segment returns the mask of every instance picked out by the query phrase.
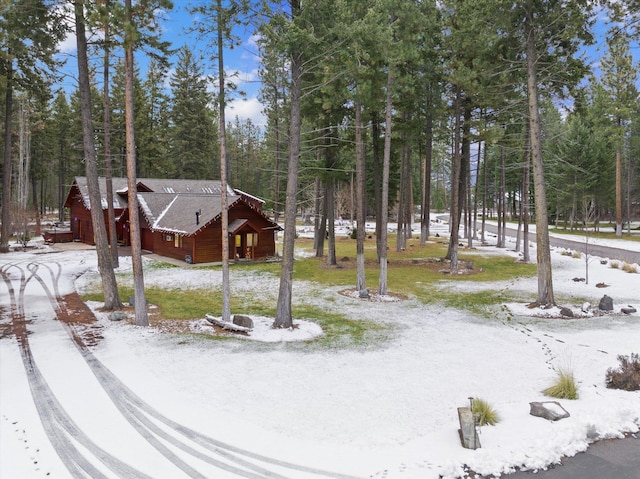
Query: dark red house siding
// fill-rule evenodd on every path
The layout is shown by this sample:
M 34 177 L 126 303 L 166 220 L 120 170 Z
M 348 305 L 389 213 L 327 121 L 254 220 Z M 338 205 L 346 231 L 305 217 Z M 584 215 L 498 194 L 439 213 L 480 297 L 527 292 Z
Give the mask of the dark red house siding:
M 184 261 L 189 257 L 192 263 L 218 262 L 222 260 L 221 224 L 219 219 L 209 224 L 192 236 L 180 236 L 177 242 L 175 233 L 153 231 L 141 212 L 140 216 L 142 249 L 159 255 Z M 230 238 L 230 259 L 258 259 L 275 255 L 275 235 L 274 224 L 262 215 L 260 211 L 261 204 L 257 201 L 250 201 L 249 205 L 239 200 L 229 209 L 229 223 L 239 219 L 247 221 Z M 94 238 L 90 210 L 85 207 L 78 189 L 74 186 L 68 196 L 66 205 L 70 210 L 72 238 L 88 244 L 94 244 Z M 119 219 L 116 226 L 119 241 L 125 245 L 130 245 L 128 214 L 126 210 L 116 209 L 116 215 Z M 248 236 L 257 237 L 257 244 L 249 245 Z M 102 213 L 108 230 L 107 210 Z M 240 245 L 236 248 L 236 235 Z

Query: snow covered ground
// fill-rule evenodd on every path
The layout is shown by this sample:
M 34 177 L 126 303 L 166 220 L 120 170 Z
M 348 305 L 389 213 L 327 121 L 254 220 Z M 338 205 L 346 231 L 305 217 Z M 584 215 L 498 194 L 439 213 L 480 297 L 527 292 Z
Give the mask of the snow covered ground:
M 498 305 L 487 318 L 417 301 L 364 302 L 337 293 L 339 289 L 295 281 L 293 299 L 353 317 L 394 326 L 392 336 L 381 345 L 328 349 L 314 347 L 312 339 L 322 333 L 312 318 L 296 318 L 299 327 L 292 331 L 272 331 L 267 318 L 260 318 L 250 340 L 212 341 L 109 321 L 103 313 L 97 313 L 103 339 L 90 351 L 142 400 L 181 425 L 262 456 L 338 473 L 334 476 L 318 476 L 308 472 L 243 477 L 339 477 L 421 479 L 464 476 L 463 464 L 484 475 L 506 473 L 517 467 L 539 469 L 585 449 L 593 441 L 640 429 L 640 393 L 606 389 L 604 380 L 607 368 L 618 366 L 617 354 L 640 353 L 640 313 L 620 314 L 620 308 L 631 304 L 640 310 L 640 274 L 628 273 L 595 259 L 590 263 L 589 284 L 572 280 L 584 276 L 585 261 L 553 251 L 555 296 L 586 298 L 595 306 L 605 293 L 613 298 L 616 314 L 569 319 L 549 318 L 520 304 Z M 103 449 L 154 478 L 189 477 L 164 460 L 157 460 L 148 443 L 127 426 L 116 408 L 100 388 L 46 300 L 38 296 L 39 285 L 31 281 L 24 294 L 33 357 L 62 407 L 72 416 L 80 429 Z M 3 336 L 0 340 L 0 475 L 3 479 L 62 478 L 72 477 L 53 450 L 34 405 L 16 339 Z M 9 263 L 24 265 L 34 261 L 63 263 L 62 293 L 94 287 L 98 279 L 94 251 L 69 251 L 45 255 L 42 250 L 0 256 L 0 266 L 10 273 L 15 288 L 19 278 Z M 579 400 L 559 402 L 572 416 L 554 423 L 529 415 L 529 402 L 549 400 L 540 392 L 552 382 L 558 367 L 570 368 L 579 382 Z M 457 407 L 468 405 L 470 396 L 486 399 L 503 418 L 497 425 L 480 428 L 481 449 L 473 451 L 461 448 L 458 433 Z M 175 288 L 217 287 L 221 282 L 219 271 L 148 268 L 144 283 Z M 253 274 L 248 268 L 231 269 L 232 291 L 259 291 L 274 302 L 278 291 L 278 277 Z M 534 301 L 537 284 L 535 277 L 495 283 L 444 282 L 439 286 L 464 293 L 470 290 L 500 290 L 520 292 Z M 185 459 L 206 478 L 242 477 L 219 469 L 214 472 L 198 460 Z M 0 283 L 0 327 L 9 322 L 7 282 Z M 201 321 L 192 322 L 193 332 L 212 331 Z M 483 247 L 476 254 L 517 254 Z M 579 311 L 583 300 L 565 305 Z M 130 261 L 122 261 L 121 272 L 130 269 Z M 105 477 L 119 477 L 102 466 Z M 638 249 L 638 243 L 629 243 L 629 249 Z

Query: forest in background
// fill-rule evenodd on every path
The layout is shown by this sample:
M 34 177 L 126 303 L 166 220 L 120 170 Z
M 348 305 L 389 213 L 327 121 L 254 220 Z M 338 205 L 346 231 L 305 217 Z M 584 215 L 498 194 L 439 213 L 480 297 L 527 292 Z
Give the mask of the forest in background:
M 226 130 L 228 184 L 267 200 L 267 208 L 276 218 L 284 207 L 289 147 L 291 48 L 297 41 L 303 48 L 300 168 L 298 194 L 299 213 L 321 218 L 337 215 L 352 219 L 355 205 L 356 115 L 360 115 L 365 161 L 367 218 L 381 217 L 383 183 L 388 186 L 388 211 L 406 232 L 421 211 L 452 209 L 463 213 L 466 226 L 477 211 L 516 218 L 535 212 L 533 180 L 530 170 L 529 122 L 524 11 L 537 20 L 537 59 L 541 134 L 548 217 L 572 228 L 581 223 L 587 207 L 595 209 L 594 218 L 607 224 L 616 222 L 616 187 L 620 188 L 623 222 L 638 216 L 640 207 L 640 105 L 636 88 L 638 65 L 633 62 L 630 43 L 637 39 L 638 4 L 633 1 L 599 5 L 584 1 L 457 1 L 305 1 L 294 30 L 285 23 L 292 18 L 290 3 L 235 2 L 244 15 L 229 17 L 227 28 L 251 21 L 259 42 L 261 94 L 267 125 L 262 128 L 249 120 L 229 119 Z M 0 102 L 3 132 L 0 146 L 14 163 L 11 185 L 13 211 L 59 211 L 74 175 L 84 175 L 80 105 L 77 91 L 68 92 L 56 86 L 60 69 L 53 55 L 69 21 L 62 0 L 3 1 L 0 34 Z M 180 47 L 175 64 L 169 65 L 163 52 L 170 48 L 158 35 L 147 70 L 134 72 L 134 99 L 137 177 L 217 179 L 220 175 L 219 126 L 214 79 L 206 69 L 207 59 L 187 46 Z M 115 35 L 111 45 L 99 41 L 90 46 L 92 104 L 99 171 L 104 174 L 104 58 L 107 45 L 114 53 L 110 67 L 110 152 L 113 176 L 126 176 L 124 66 Z M 612 18 L 597 76 L 581 59 L 582 48 L 592 42 L 595 14 Z M 86 2 L 94 30 L 100 29 L 99 2 Z M 385 127 L 390 127 L 388 180 L 384 180 Z M 13 77 L 11 112 L 7 110 L 7 76 Z M 136 2 L 156 9 L 164 2 Z M 616 182 L 616 159 L 621 170 Z

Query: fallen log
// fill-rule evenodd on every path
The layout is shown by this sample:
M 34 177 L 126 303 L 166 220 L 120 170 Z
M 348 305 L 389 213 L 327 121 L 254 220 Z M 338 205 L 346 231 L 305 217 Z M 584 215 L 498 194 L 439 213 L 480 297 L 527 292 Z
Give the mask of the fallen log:
M 243 332 L 247 333 L 252 331 L 252 328 L 250 328 L 234 324 L 235 323 L 224 321 L 221 319 L 205 313 L 205 319 L 210 323 L 223 329 L 238 332 Z

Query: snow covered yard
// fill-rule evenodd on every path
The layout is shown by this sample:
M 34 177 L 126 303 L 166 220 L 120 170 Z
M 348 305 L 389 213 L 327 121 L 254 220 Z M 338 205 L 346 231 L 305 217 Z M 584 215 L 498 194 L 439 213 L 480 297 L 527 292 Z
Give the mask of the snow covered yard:
M 521 304 L 498 305 L 483 317 L 435 305 L 426 306 L 413 298 L 401 301 L 369 302 L 339 294 L 339 289 L 299 281 L 294 283 L 294 300 L 391 327 L 387 339 L 370 345 L 328 348 L 314 346 L 313 338 L 322 333 L 310 318 L 300 318 L 294 331 L 272 331 L 267 318 L 258 321 L 251 339 L 214 340 L 201 336 L 213 330 L 198 320 L 191 323 L 193 334 L 177 335 L 110 321 L 97 312 L 103 338 L 91 352 L 145 402 L 180 424 L 264 456 L 362 478 L 417 479 L 464 476 L 463 464 L 483 475 L 506 473 L 518 466 L 537 470 L 586 448 L 591 441 L 640 429 L 640 393 L 606 389 L 604 379 L 607 368 L 618 366 L 617 355 L 640 352 L 640 314 L 622 315 L 618 308 L 631 304 L 640 310 L 640 276 L 593 261 L 590 266 L 590 285 L 572 279 L 584 275 L 584 261 L 557 252 L 553 252 L 555 289 L 558 301 L 579 311 L 585 299 L 595 305 L 605 292 L 614 299 L 617 314 L 573 319 L 536 317 Z M 3 336 L 0 342 L 0 478 L 69 477 L 52 450 L 34 408 L 15 339 Z M 137 438 L 118 436 L 110 414 L 101 414 L 104 399 L 84 392 L 83 382 L 68 376 L 81 359 L 61 328 L 44 306 L 29 305 L 32 350 L 63 406 L 74 415 L 86 434 L 127 460 L 133 461 L 118 443 L 137 448 Z M 540 392 L 553 381 L 556 367 L 572 368 L 580 387 L 578 401 L 559 400 L 572 417 L 554 423 L 529 415 L 529 402 L 550 400 Z M 468 396 L 486 399 L 502 416 L 501 423 L 481 428 L 481 450 L 463 450 L 458 437 L 457 407 L 468 405 Z M 74 285 L 81 290 L 96 286 L 95 252 L 75 252 L 36 256 L 32 253 L 15 253 L 0 260 L 15 263 L 54 258 L 63 264 L 69 279 L 84 272 Z M 219 271 L 148 268 L 145 278 L 146 285 L 198 288 L 219 286 Z M 442 282 L 440 287 L 461 292 L 506 290 L 535 299 L 536 278 L 526 278 L 497 283 Z M 278 277 L 231 269 L 232 291 L 263 291 L 266 298 L 276 301 Z M 140 468 L 153 478 L 176 477 L 164 464 L 141 460 Z M 6 286 L 0 286 L 3 325 L 8 302 Z M 494 248 L 482 248 L 478 254 L 495 254 Z M 605 289 L 595 288 L 598 281 L 609 285 Z M 569 305 L 558 298 L 576 298 Z M 283 477 L 318 477 L 304 474 Z M 240 477 L 221 473 L 214 477 Z M 68 278 L 63 288 L 74 286 Z

